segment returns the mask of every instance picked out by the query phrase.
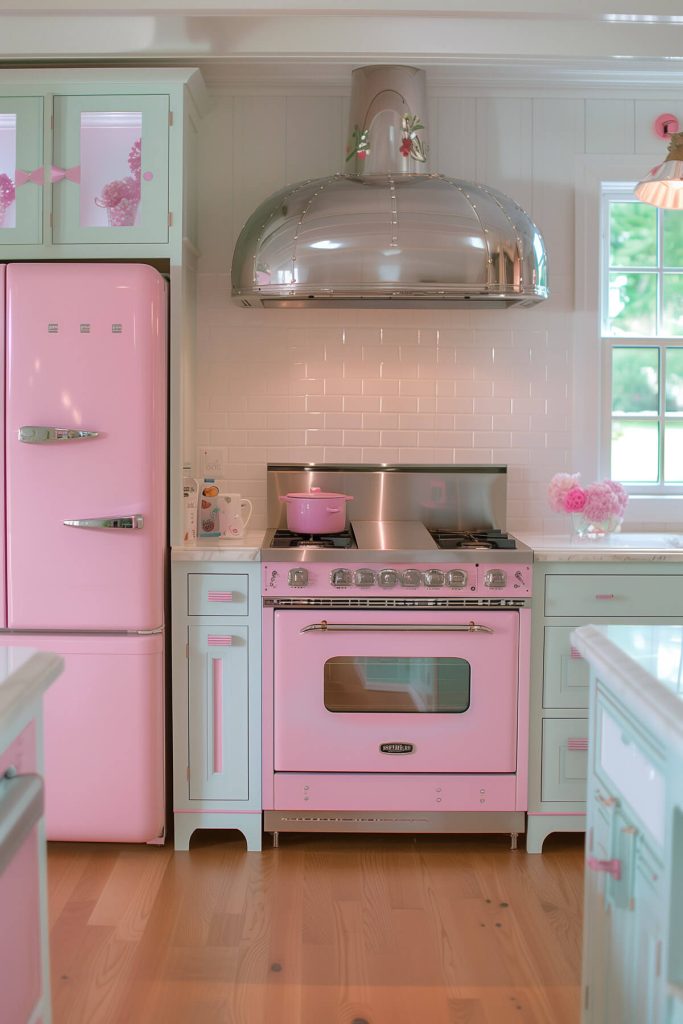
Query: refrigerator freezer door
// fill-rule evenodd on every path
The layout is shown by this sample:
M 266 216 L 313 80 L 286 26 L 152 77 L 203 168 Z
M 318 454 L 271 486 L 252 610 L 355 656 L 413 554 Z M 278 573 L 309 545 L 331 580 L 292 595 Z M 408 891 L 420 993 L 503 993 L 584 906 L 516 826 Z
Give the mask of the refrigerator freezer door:
M 24 636 L 0 633 L 0 645 L 29 645 L 37 649 L 58 652 L 64 658 L 65 669 L 44 697 L 44 762 L 46 834 L 49 840 L 126 842 L 160 842 L 165 826 L 164 765 L 164 737 L 163 634 L 150 637 L 71 637 L 62 635 Z
M 4 628 L 6 624 L 5 562 L 6 551 L 5 534 L 5 507 L 4 502 L 0 500 L 0 628 Z M 0 264 L 0 353 L 4 352 L 5 338 L 5 283 L 6 269 L 5 265 Z M 5 393 L 4 380 L 4 359 L 0 359 L 0 451 L 4 451 L 4 397 Z
M 164 279 L 149 265 L 52 264 L 12 264 L 7 267 L 7 445 L 8 627 L 22 629 L 129 631 L 156 629 L 163 624 L 166 458 L 166 299 Z M 77 521 L 141 521 L 142 529 L 74 529 L 67 525 Z

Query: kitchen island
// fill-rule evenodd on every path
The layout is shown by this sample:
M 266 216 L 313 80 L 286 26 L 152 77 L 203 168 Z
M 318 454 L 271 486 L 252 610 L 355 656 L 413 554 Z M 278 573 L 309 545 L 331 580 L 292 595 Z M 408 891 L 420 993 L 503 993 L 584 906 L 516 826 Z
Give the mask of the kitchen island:
M 674 1024 L 683 1020 L 683 720 L 683 627 L 679 625 L 622 625 L 586 625 L 572 632 L 571 641 L 590 667 L 588 791 L 583 960 L 583 1024 L 642 1024 L 647 1021 Z
M 63 669 L 63 660 L 55 654 L 18 647 L 0 648 L 0 923 L 0 988 L 2 1004 L 2 1019 L 6 1024 L 49 1023 L 51 1018 L 47 926 L 47 897 L 42 770 L 42 696 Z

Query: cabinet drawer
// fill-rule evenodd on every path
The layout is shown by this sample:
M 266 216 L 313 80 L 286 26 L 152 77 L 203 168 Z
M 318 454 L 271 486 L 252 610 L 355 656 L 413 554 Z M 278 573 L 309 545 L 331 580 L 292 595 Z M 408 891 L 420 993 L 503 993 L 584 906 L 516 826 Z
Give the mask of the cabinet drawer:
M 542 769 L 541 798 L 545 801 L 581 802 L 586 800 L 587 760 L 587 719 L 557 719 L 545 718 L 543 722 L 542 739 Z
M 575 626 L 551 626 L 544 629 L 543 689 L 543 707 L 548 708 L 587 708 L 588 702 L 589 669 L 588 664 L 571 643 L 570 636 Z
M 188 573 L 188 615 L 223 616 L 246 616 L 248 612 L 248 591 L 249 579 L 246 574 L 222 574 Z
M 546 575 L 545 600 L 545 615 L 550 616 L 556 615 L 579 616 L 586 618 L 635 616 L 646 617 L 683 615 L 683 576 L 629 576 L 598 574 L 582 576 L 568 575 Z
M 666 814 L 665 801 L 666 781 L 655 751 L 639 733 L 636 727 L 605 703 L 602 699 L 597 699 L 596 732 L 597 746 L 595 762 L 595 769 L 602 779 L 632 811 L 660 847 L 664 847 Z

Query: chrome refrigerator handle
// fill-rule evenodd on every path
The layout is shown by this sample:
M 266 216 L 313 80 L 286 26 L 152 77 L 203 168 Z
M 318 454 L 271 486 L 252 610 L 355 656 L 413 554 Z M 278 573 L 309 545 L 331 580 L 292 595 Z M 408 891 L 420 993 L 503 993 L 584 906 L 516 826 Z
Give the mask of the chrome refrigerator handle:
M 89 529 L 142 529 L 144 524 L 144 517 L 141 515 L 135 515 L 124 517 L 110 517 L 67 520 L 63 521 L 65 526 Z
M 493 628 L 473 622 L 466 624 L 412 624 L 408 625 L 394 624 L 370 624 L 342 623 L 330 624 L 325 619 L 320 622 L 308 625 L 300 630 L 301 633 L 316 631 L 326 632 L 357 631 L 364 631 L 385 632 L 389 631 L 406 632 L 449 632 L 453 631 L 474 633 L 475 632 L 494 633 Z
M 30 444 L 37 444 L 95 438 L 99 436 L 99 432 L 94 431 L 65 428 L 38 426 L 21 426 L 18 430 L 18 438 L 20 442 Z

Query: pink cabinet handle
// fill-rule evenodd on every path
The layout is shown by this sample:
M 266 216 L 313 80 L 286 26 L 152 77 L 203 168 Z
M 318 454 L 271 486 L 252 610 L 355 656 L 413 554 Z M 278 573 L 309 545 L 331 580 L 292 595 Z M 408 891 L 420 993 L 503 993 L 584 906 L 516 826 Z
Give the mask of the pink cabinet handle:
M 598 600 L 612 600 L 616 596 L 612 593 L 608 594 L 596 594 L 595 597 Z
M 577 737 L 575 738 L 569 738 L 567 742 L 567 749 L 570 751 L 587 751 L 588 747 L 588 739 L 585 737 Z
M 208 646 L 232 646 L 232 637 L 224 635 L 212 635 L 210 634 L 207 640 Z
M 212 590 L 208 592 L 208 602 L 233 602 L 233 593 L 221 591 Z
M 577 649 L 572 645 L 570 645 L 570 658 L 578 660 L 583 660 L 583 657 Z
M 596 872 L 602 872 L 610 874 L 617 882 L 621 879 L 621 861 L 617 859 L 603 860 L 593 857 L 588 857 L 586 862 L 589 869 Z
M 223 661 L 219 658 L 214 658 L 212 662 L 213 692 L 213 772 L 220 775 L 223 768 L 223 740 L 222 733 L 223 711 Z

